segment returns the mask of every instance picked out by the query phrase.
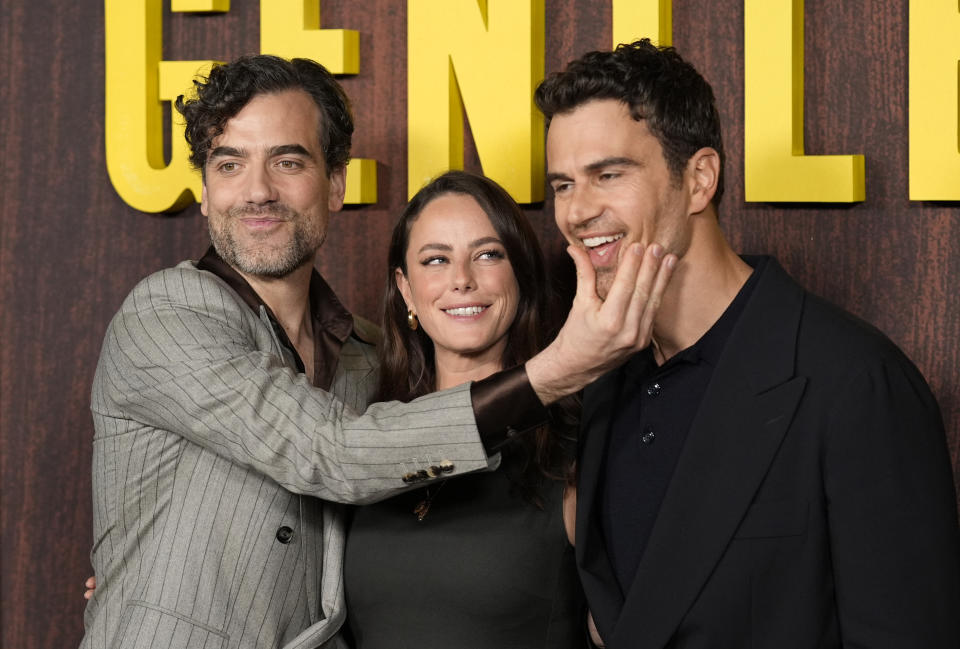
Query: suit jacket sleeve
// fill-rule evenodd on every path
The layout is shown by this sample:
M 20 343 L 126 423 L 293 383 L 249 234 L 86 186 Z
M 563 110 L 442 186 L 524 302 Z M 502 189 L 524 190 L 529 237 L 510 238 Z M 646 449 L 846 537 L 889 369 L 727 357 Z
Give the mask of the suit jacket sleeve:
M 135 288 L 109 326 L 95 380 L 93 409 L 114 423 L 116 435 L 147 427 L 171 431 L 236 463 L 259 471 L 289 490 L 340 502 L 363 503 L 382 499 L 405 487 L 401 476 L 447 461 L 454 463 L 454 474 L 488 467 L 488 459 L 477 433 L 468 385 L 427 396 L 407 404 L 397 402 L 373 404 L 364 412 L 356 412 L 328 393 L 313 387 L 304 376 L 285 365 L 271 331 L 229 288 L 212 275 L 183 265 L 148 277 Z
M 960 542 L 951 472 L 939 409 L 919 372 L 896 350 L 852 377 L 836 396 L 824 460 L 830 538 L 840 629 L 844 647 L 950 649 L 960 646 Z

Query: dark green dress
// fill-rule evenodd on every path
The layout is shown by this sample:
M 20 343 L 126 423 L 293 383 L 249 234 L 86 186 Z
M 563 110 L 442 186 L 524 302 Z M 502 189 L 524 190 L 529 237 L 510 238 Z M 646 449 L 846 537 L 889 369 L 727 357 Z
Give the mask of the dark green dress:
M 431 487 L 434 494 L 429 511 L 421 522 L 413 512 L 427 493 L 421 488 L 378 504 L 357 508 L 349 531 L 346 550 L 345 577 L 349 629 L 357 649 L 447 649 L 460 646 L 471 649 L 561 649 L 584 646 L 585 611 L 571 547 L 568 543 L 562 519 L 562 483 L 554 482 L 542 487 L 543 510 L 513 492 L 504 470 L 461 477 Z

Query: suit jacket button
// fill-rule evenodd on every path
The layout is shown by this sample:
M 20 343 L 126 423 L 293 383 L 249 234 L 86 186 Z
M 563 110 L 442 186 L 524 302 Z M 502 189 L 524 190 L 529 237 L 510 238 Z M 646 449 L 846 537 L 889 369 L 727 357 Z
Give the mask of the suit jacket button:
M 645 429 L 644 433 L 641 438 L 642 443 L 649 445 L 653 443 L 655 439 L 655 434 L 651 427 Z
M 276 538 L 280 543 L 284 544 L 288 544 L 292 540 L 293 534 L 293 530 L 288 526 L 281 526 L 277 531 Z

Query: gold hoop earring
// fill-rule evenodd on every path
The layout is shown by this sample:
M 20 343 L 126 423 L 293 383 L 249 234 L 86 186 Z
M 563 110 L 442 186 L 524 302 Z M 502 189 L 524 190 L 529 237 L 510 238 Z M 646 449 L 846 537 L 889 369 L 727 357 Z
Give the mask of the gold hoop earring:
M 412 330 L 417 330 L 419 323 L 417 315 L 412 310 L 408 310 L 407 321 L 408 327 Z

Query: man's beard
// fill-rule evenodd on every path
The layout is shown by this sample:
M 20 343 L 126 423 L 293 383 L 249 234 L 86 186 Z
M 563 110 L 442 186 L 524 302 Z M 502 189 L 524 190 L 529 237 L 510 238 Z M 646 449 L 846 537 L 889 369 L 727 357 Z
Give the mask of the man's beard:
M 613 267 L 607 267 L 600 269 L 594 267 L 595 275 L 595 285 L 598 297 L 605 301 L 612 286 L 618 265 Z
M 220 257 L 230 265 L 242 273 L 255 276 L 280 279 L 285 277 L 304 265 L 311 262 L 324 237 L 322 232 L 312 232 L 307 228 L 301 215 L 284 205 L 275 204 L 260 208 L 233 208 L 217 219 L 221 225 L 220 229 L 214 226 L 214 219 L 208 219 L 208 228 L 212 244 Z M 245 250 L 234 236 L 232 230 L 229 226 L 241 217 L 259 215 L 279 216 L 293 224 L 294 228 L 289 240 L 282 244 L 266 247 L 255 246 L 256 236 L 254 235 L 254 245 Z

